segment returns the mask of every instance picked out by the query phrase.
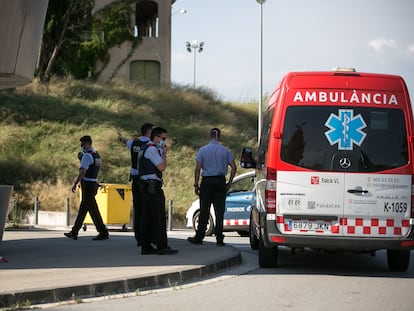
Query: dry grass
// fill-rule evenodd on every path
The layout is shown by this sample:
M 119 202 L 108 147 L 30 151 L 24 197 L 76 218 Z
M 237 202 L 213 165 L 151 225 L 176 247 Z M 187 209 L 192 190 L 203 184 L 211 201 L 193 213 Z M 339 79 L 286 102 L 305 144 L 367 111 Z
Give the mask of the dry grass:
M 1 119 L 0 144 L 0 167 L 2 183 L 14 185 L 17 203 L 21 208 L 32 209 L 34 197 L 38 197 L 43 210 L 64 210 L 66 198 L 70 198 L 72 209 L 78 208 L 78 196 L 70 192 L 71 184 L 76 176 L 79 163 L 77 156 L 79 149 L 79 137 L 86 134 L 91 135 L 94 141 L 93 145 L 100 153 L 103 159 L 103 165 L 100 175 L 100 181 L 107 183 L 128 183 L 130 162 L 128 150 L 116 140 L 118 130 L 126 137 L 135 137 L 142 123 L 151 122 L 168 130 L 169 134 L 168 142 L 170 150 L 167 169 L 164 175 L 165 184 L 164 188 L 167 200 L 172 200 L 176 217 L 182 218 L 186 210 L 195 197 L 193 190 L 193 178 L 194 160 L 197 149 L 208 142 L 208 131 L 213 127 L 220 127 L 222 131 L 223 144 L 229 147 L 237 159 L 241 146 L 256 145 L 257 112 L 255 104 L 222 103 L 211 90 L 190 89 L 177 87 L 169 88 L 150 88 L 132 84 L 117 82 L 105 85 L 67 79 L 54 81 L 46 85 L 36 82 L 13 91 L 0 91 L 0 115 Z

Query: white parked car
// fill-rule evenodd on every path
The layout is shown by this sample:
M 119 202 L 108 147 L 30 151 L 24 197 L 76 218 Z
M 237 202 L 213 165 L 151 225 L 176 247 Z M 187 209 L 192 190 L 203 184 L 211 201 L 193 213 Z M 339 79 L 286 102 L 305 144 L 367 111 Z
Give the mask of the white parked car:
M 248 236 L 250 220 L 251 202 L 253 195 L 255 175 L 255 171 L 249 171 L 249 172 L 241 174 L 235 177 L 231 188 L 227 195 L 224 216 L 223 231 L 237 231 L 242 236 Z M 195 200 L 187 211 L 186 215 L 187 223 L 187 227 L 192 227 L 195 231 L 198 226 L 198 223 L 200 211 L 200 206 L 199 199 Z M 206 235 L 212 235 L 214 232 L 214 228 L 216 221 L 215 214 L 213 206 L 210 207 L 210 215 L 206 231 Z

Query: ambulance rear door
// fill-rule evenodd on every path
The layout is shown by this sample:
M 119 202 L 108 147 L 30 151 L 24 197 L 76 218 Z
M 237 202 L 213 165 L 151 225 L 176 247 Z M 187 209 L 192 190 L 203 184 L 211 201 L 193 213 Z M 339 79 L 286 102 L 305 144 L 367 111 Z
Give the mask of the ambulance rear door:
M 411 200 L 411 175 L 408 154 L 407 125 L 403 109 L 396 109 L 395 105 L 347 105 L 295 105 L 287 107 L 284 122 L 280 158 L 282 162 L 277 173 L 277 226 L 282 233 L 293 234 L 312 235 L 316 234 L 361 237 L 400 237 L 408 235 Z

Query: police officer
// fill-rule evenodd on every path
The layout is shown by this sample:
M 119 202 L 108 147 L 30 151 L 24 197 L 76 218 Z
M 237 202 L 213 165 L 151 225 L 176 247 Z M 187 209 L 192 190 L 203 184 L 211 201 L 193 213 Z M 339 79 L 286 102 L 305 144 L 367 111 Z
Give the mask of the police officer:
M 64 233 L 65 236 L 72 239 L 77 240 L 78 233 L 82 226 L 87 213 L 89 213 L 94 223 L 96 228 L 99 233 L 93 240 L 105 240 L 109 238 L 109 234 L 107 229 L 103 222 L 95 197 L 97 192 L 98 186 L 97 178 L 102 162 L 99 154 L 92 146 L 92 141 L 91 137 L 86 135 L 80 138 L 81 149 L 80 166 L 79 173 L 72 186 L 72 192 L 76 193 L 76 188 L 79 183 L 81 184 L 82 197 L 78 214 L 71 231 L 67 233 Z
M 131 164 L 130 177 L 132 181 L 132 187 L 133 203 L 134 215 L 133 219 L 134 229 L 134 235 L 137 243 L 137 247 L 141 245 L 140 230 L 140 226 L 142 211 L 142 200 L 139 193 L 139 184 L 140 180 L 138 172 L 138 161 L 142 153 L 141 149 L 150 139 L 151 132 L 154 126 L 153 124 L 149 123 L 145 123 L 140 127 L 141 135 L 139 138 L 132 139 L 128 139 L 124 138 L 120 133 L 118 136 L 118 140 L 126 145 L 131 155 Z
M 195 193 L 200 197 L 200 211 L 199 224 L 194 237 L 188 237 L 189 242 L 195 244 L 201 244 L 204 238 L 210 211 L 211 204 L 213 204 L 216 218 L 215 230 L 216 242 L 216 246 L 224 246 L 223 223 L 226 194 L 231 185 L 236 172 L 236 165 L 233 156 L 229 150 L 220 143 L 220 137 L 221 133 L 219 128 L 213 128 L 210 132 L 210 140 L 208 144 L 200 148 L 196 156 L 196 163 L 194 177 L 194 181 Z M 226 177 L 229 165 L 231 168 L 230 176 L 226 185 Z M 200 171 L 202 176 L 202 180 L 199 187 Z
M 167 136 L 167 131 L 161 127 L 157 127 L 152 130 L 151 139 L 145 146 L 142 157 L 139 162 L 139 173 L 141 180 L 141 191 L 143 202 L 141 229 L 141 240 L 142 244 L 141 253 L 143 255 L 153 254 L 164 255 L 173 255 L 179 251 L 170 248 L 168 244 L 166 228 L 165 202 L 165 198 L 162 186 L 162 172 L 167 168 L 167 153 L 168 149 L 165 143 Z M 156 250 L 150 243 L 156 244 Z

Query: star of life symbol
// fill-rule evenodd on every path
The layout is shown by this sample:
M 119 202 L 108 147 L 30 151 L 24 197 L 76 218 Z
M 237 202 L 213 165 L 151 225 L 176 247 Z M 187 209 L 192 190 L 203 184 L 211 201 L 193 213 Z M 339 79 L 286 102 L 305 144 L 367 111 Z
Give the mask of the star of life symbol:
M 366 137 L 366 133 L 362 131 L 366 126 L 366 123 L 360 114 L 354 116 L 354 111 L 351 109 L 338 109 L 338 116 L 332 113 L 324 125 L 330 129 L 324 133 L 331 145 L 338 144 L 338 150 L 353 150 L 353 144 L 360 146 Z

